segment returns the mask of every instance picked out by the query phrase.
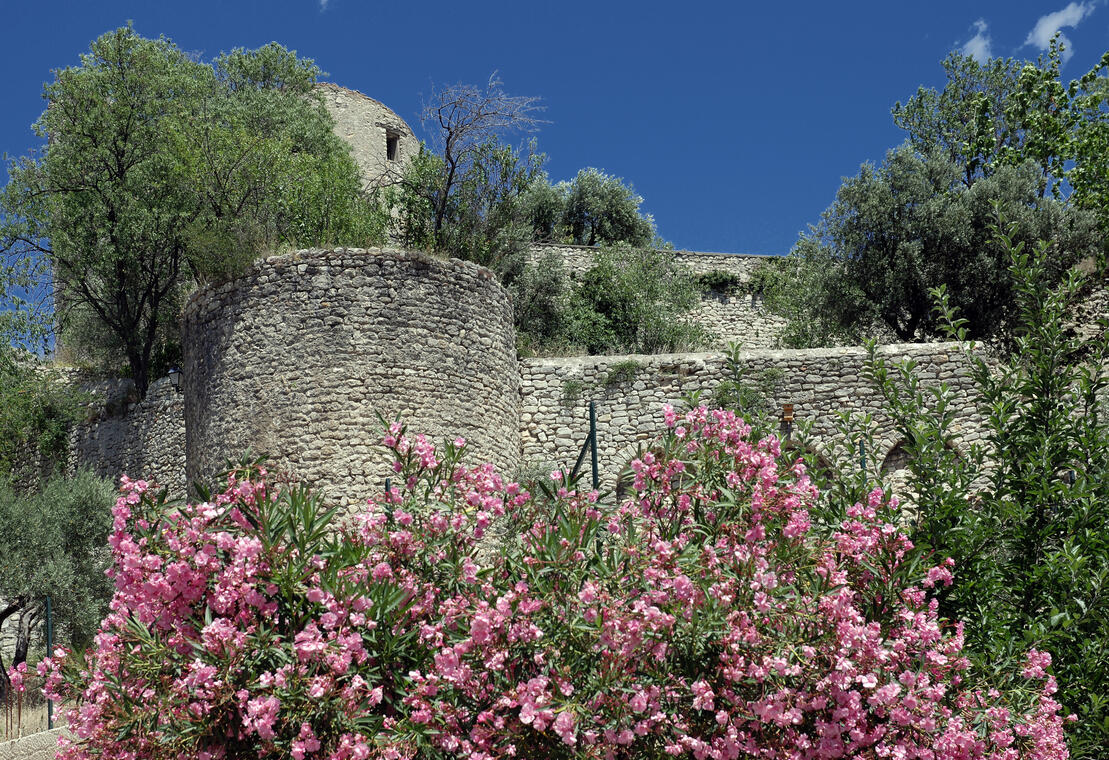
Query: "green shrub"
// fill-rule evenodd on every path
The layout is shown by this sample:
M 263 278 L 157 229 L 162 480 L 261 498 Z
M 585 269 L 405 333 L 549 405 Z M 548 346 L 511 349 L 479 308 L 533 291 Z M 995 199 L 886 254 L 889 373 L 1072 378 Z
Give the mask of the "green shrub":
M 723 270 L 713 270 L 697 275 L 696 279 L 701 290 L 706 291 L 731 292 L 739 288 L 743 283 L 741 279 L 733 273 Z
M 1052 652 L 1061 704 L 1078 719 L 1071 736 L 1072 758 L 1098 758 L 1109 743 L 1109 532 L 1109 426 L 1105 398 L 1109 336 L 1104 327 L 1095 339 L 1078 338 L 1065 329 L 1070 305 L 1081 290 L 1081 275 L 1073 270 L 1056 290 L 1050 287 L 1044 243 L 1029 252 L 1006 235 L 997 238 L 1009 253 L 1019 316 L 1013 352 L 995 365 L 972 350 L 967 353 L 987 436 L 982 444 L 965 441 L 954 412 L 955 395 L 951 387 L 925 388 L 911 363 L 890 366 L 871 348 L 867 376 L 879 391 L 907 454 L 908 482 L 902 496 L 913 518 L 911 537 L 916 546 L 955 559 L 956 583 L 939 597 L 941 615 L 965 620 L 968 645 L 979 654 L 979 665 L 997 671 L 1016 661 L 1027 646 Z M 868 468 L 842 457 L 841 508 L 882 476 L 872 460 Z M 938 316 L 954 339 L 966 341 L 965 322 L 955 314 L 944 288 L 935 289 Z M 864 430 L 840 450 L 849 458 L 873 438 Z M 870 428 L 870 419 L 850 420 Z
M 571 341 L 582 346 L 591 354 L 631 353 L 648 354 L 692 349 L 707 344 L 709 336 L 703 327 L 682 320 L 682 316 L 698 303 L 699 293 L 694 277 L 677 262 L 671 252 L 622 246 L 602 250 L 598 255 L 594 267 L 585 273 L 570 297 L 568 333 Z
M 632 381 L 643 367 L 641 363 L 634 359 L 625 359 L 611 364 L 601 383 L 606 387 L 618 385 Z

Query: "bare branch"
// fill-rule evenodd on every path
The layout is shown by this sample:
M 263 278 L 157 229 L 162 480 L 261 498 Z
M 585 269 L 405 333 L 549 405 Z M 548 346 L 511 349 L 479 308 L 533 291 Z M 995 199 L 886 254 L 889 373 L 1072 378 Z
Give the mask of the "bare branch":
M 549 122 L 535 116 L 544 109 L 538 96 L 512 96 L 505 93 L 502 81 L 494 71 L 485 87 L 461 83 L 433 89 L 432 95 L 422 103 L 421 121 L 430 133 L 432 144 L 441 154 L 462 157 L 477 146 L 509 133 L 529 133 L 537 131 L 540 126 Z

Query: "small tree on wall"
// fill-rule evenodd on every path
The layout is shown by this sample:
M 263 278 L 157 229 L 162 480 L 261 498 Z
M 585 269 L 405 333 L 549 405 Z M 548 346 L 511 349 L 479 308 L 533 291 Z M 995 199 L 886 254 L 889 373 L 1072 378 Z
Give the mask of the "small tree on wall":
M 474 172 L 481 172 L 485 163 L 482 159 L 489 146 L 497 143 L 507 134 L 532 131 L 544 122 L 535 115 L 544 109 L 539 104 L 540 98 L 533 96 L 510 96 L 504 90 L 502 81 L 494 71 L 484 88 L 461 83 L 434 89 L 423 105 L 421 120 L 431 135 L 432 147 L 442 160 L 439 181 L 431 188 L 432 228 L 435 234 L 439 234 L 449 220 L 448 211 L 460 183 Z

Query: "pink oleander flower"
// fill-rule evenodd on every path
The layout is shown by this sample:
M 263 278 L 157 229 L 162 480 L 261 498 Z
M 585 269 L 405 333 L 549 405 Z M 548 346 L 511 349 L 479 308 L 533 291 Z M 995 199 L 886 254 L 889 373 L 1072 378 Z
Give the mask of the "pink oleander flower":
M 12 689 L 19 694 L 25 692 L 25 684 L 24 682 L 27 670 L 27 666 L 26 662 L 22 662 L 8 669 L 8 675 Z
M 358 514 L 324 525 L 327 510 L 298 490 L 272 485 L 258 468 L 241 468 L 206 504 L 162 505 L 145 481 L 123 480 L 110 539 L 115 597 L 84 664 L 60 650 L 40 665 L 48 694 L 67 703 L 73 738 L 60 749 L 61 760 L 156 757 L 171 740 L 178 756 L 218 760 L 227 757 L 413 760 L 420 751 L 468 759 L 634 757 L 648 751 L 689 758 L 815 758 L 880 757 L 940 760 L 1058 760 L 1068 755 L 1048 654 L 1029 651 L 1020 688 L 980 681 L 963 651 L 962 625 L 941 619 L 932 588 L 954 581 L 949 560 L 919 572 L 920 553 L 900 531 L 896 502 L 877 489 L 826 532 L 812 529 L 817 494 L 801 463 L 779 468 L 780 445 L 775 439 L 752 440 L 749 427 L 731 412 L 698 408 L 684 412 L 663 407 L 663 435 L 631 464 L 631 488 L 621 502 L 570 489 L 562 470 L 551 472 L 550 498 L 500 478 L 491 465 L 463 466 L 460 440 L 442 450 L 394 422 L 382 436 L 396 471 L 389 493 L 372 495 Z M 156 725 L 128 721 L 135 712 L 158 715 Z

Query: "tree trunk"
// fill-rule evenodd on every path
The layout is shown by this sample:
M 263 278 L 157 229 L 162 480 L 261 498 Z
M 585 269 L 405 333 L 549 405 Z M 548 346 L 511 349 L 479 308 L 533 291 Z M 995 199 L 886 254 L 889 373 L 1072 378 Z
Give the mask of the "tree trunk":
M 129 365 L 139 398 L 141 399 L 145 398 L 149 384 L 149 352 L 144 357 L 144 352 L 140 350 L 128 348 L 127 353 L 127 357 Z
M 7 672 L 7 667 L 4 662 L 3 653 L 0 649 L 0 706 L 6 706 L 11 695 L 11 684 Z M 21 598 L 9 603 L 2 609 L 0 609 L 0 631 L 2 631 L 3 625 L 6 620 L 21 609 L 24 603 Z
M 32 633 L 36 616 L 32 606 L 26 606 L 19 614 L 16 625 L 17 629 L 15 647 L 11 666 L 17 666 L 22 663 L 26 662 Z

